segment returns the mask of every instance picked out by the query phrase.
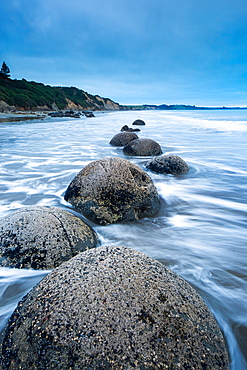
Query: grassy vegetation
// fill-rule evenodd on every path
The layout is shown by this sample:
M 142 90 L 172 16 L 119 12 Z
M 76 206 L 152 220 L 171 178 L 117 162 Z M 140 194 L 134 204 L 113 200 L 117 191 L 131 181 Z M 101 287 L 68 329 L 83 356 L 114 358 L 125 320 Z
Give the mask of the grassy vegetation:
M 26 109 L 33 109 L 37 107 L 42 107 L 47 106 L 50 110 L 55 102 L 59 110 L 67 108 L 68 103 L 67 99 L 68 99 L 77 105 L 79 105 L 83 108 L 88 109 L 99 108 L 97 109 L 104 108 L 104 103 L 96 98 L 96 97 L 85 92 L 75 87 L 53 87 L 39 83 L 33 81 L 29 82 L 24 79 L 20 80 L 14 80 L 7 78 L 3 78 L 0 74 L 0 99 L 8 104 L 8 105 Z

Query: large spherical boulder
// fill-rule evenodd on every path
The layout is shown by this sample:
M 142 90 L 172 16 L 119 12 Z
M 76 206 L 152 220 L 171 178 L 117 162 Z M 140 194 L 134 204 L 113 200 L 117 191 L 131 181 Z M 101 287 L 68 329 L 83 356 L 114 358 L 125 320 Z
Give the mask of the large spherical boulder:
M 133 140 L 138 139 L 138 137 L 135 133 L 131 132 L 122 132 L 117 134 L 110 140 L 110 144 L 117 147 L 124 146 L 126 145 Z
M 132 124 L 133 125 L 145 125 L 145 122 L 143 120 L 139 119 L 135 120 Z
M 153 215 L 159 209 L 160 203 L 157 191 L 150 177 L 140 168 L 126 159 L 113 157 L 102 159 L 92 162 L 80 171 L 70 184 L 65 193 L 65 200 L 71 203 L 76 209 L 94 222 L 104 225 L 116 222 L 123 221 L 135 220 Z
M 162 155 L 164 156 L 159 156 L 152 159 L 146 164 L 146 167 L 152 171 L 158 173 L 177 175 L 185 174 L 189 171 L 189 167 L 185 161 L 183 159 L 176 155 Z
M 123 148 L 123 152 L 125 155 L 134 156 L 153 156 L 157 155 L 162 154 L 162 150 L 159 144 L 155 141 L 151 139 L 135 139 L 129 143 Z
M 8 370 L 23 369 L 27 370 L 68 369 L 112 369 L 127 370 L 141 369 L 146 370 L 157 369 L 228 369 L 229 363 L 223 336 L 213 316 L 203 301 L 193 288 L 184 280 L 158 262 L 141 253 L 125 247 L 100 247 L 79 254 L 50 273 L 21 301 L 11 317 L 5 330 L 2 348 L 3 369 Z
M 95 247 L 98 243 L 98 239 L 94 230 L 79 218 L 68 212 L 54 207 L 37 207 L 23 208 L 5 217 L 0 220 L 0 266 L 18 268 L 51 269 L 58 266 L 63 262 L 66 261 L 86 249 Z

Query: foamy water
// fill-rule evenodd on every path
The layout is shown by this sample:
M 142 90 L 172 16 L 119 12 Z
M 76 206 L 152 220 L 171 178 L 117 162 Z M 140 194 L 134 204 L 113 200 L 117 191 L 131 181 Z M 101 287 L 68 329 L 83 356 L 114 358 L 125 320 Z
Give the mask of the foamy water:
M 179 177 L 150 173 L 161 197 L 161 209 L 154 218 L 144 219 L 138 222 L 105 226 L 94 226 L 101 240 L 102 245 L 121 245 L 131 247 L 159 260 L 192 284 L 210 307 L 223 331 L 229 348 L 232 370 L 242 370 L 247 369 L 247 224 L 247 111 L 232 111 L 155 111 L 98 113 L 95 118 L 34 120 L 16 123 L 0 123 L 0 148 L 1 152 L 0 173 L 0 216 L 4 217 L 17 209 L 31 205 L 54 206 L 71 210 L 71 205 L 64 201 L 63 195 L 72 178 L 88 163 L 97 159 L 112 156 L 127 158 L 144 169 L 148 158 L 138 157 L 124 157 L 121 148 L 110 147 L 109 142 L 125 123 L 130 126 L 135 119 L 140 118 L 147 122 L 138 134 L 140 138 L 148 137 L 158 141 L 162 147 L 164 153 L 178 154 L 190 165 L 190 173 Z M 3 326 L 16 305 L 23 295 L 46 274 L 46 272 L 12 269 L 0 269 L 1 321 Z

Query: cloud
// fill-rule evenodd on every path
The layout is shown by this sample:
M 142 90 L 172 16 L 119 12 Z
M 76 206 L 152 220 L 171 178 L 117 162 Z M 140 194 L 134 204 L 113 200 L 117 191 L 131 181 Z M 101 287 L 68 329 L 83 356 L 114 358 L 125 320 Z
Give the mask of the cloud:
M 117 83 L 123 87 L 132 86 L 133 96 L 138 95 L 144 99 L 143 90 L 148 97 L 147 86 L 156 86 L 157 98 L 159 90 L 167 99 L 166 91 L 175 91 L 183 96 L 182 91 L 188 86 L 191 96 L 198 95 L 199 89 L 206 96 L 206 91 L 214 92 L 225 89 L 246 93 L 247 50 L 246 46 L 247 30 L 246 18 L 247 14 L 247 4 L 245 0 L 224 0 L 199 2 L 198 0 L 120 0 L 107 0 L 103 2 L 99 0 L 71 0 L 67 2 L 59 0 L 7 0 L 2 0 L 0 18 L 1 50 L 3 60 L 11 61 L 15 78 L 39 79 L 43 82 L 58 81 L 63 84 L 70 80 L 80 82 L 81 86 L 85 81 L 109 81 L 109 86 L 115 86 L 115 90 L 109 88 L 109 93 L 116 90 L 116 98 L 121 98 Z M 124 100 L 126 95 L 125 90 L 122 94 Z

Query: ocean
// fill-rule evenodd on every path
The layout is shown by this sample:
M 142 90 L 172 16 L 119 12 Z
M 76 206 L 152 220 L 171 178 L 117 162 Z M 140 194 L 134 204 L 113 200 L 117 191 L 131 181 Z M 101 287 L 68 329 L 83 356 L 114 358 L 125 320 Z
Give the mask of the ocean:
M 34 205 L 45 206 L 55 206 L 75 213 L 71 205 L 63 199 L 64 192 L 75 175 L 86 165 L 92 161 L 110 156 L 127 158 L 144 169 L 149 157 L 126 157 L 122 152 L 122 148 L 111 147 L 109 142 L 114 135 L 118 133 L 123 125 L 131 125 L 136 118 L 146 121 L 146 126 L 138 126 L 141 130 L 138 137 L 156 140 L 161 146 L 164 154 L 177 154 L 190 166 L 190 173 L 180 176 L 156 174 L 148 171 L 156 186 L 161 199 L 161 208 L 156 216 L 135 222 L 105 226 L 92 225 L 99 236 L 102 245 L 116 245 L 134 248 L 158 260 L 188 281 L 200 294 L 215 316 L 225 336 L 231 359 L 231 370 L 247 370 L 247 110 L 199 110 L 197 111 L 152 111 L 96 112 L 94 118 L 53 118 L 35 119 L 18 122 L 0 122 L 0 217 L 7 216 L 17 209 Z M 23 270 L 8 268 L 0 268 L 0 330 L 2 330 L 18 302 L 48 271 Z

